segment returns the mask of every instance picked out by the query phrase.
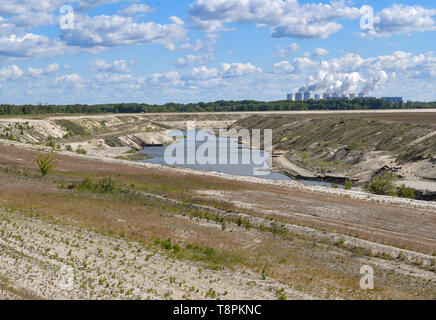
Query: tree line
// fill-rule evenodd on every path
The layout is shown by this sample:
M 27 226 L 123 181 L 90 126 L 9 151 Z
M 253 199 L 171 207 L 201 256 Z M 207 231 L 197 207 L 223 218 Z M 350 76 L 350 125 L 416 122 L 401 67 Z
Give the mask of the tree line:
M 162 105 L 156 105 L 132 103 L 109 104 L 87 105 L 78 104 L 72 105 L 10 105 L 4 104 L 0 105 L 0 115 L 26 115 L 49 114 L 92 114 L 115 113 L 157 113 L 180 112 L 233 112 L 256 111 L 289 111 L 334 110 L 369 110 L 392 109 L 411 109 L 436 108 L 436 102 L 402 102 L 394 104 L 380 99 L 356 99 L 352 100 L 340 99 L 338 100 L 332 100 L 286 101 L 288 100 L 266 102 L 249 100 L 237 101 L 224 101 L 191 103 L 187 104 L 173 103 L 169 103 Z

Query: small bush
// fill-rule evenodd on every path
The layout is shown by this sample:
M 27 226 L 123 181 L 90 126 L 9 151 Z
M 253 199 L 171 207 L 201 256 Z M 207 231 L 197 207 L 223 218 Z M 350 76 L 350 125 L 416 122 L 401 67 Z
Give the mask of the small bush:
M 162 246 L 165 250 L 170 250 L 172 247 L 172 239 L 170 238 L 161 242 Z
M 92 179 L 88 178 L 86 178 L 78 184 L 74 183 L 68 187 L 71 189 L 76 189 L 82 191 L 94 192 L 103 193 L 113 193 L 118 192 L 119 188 L 116 183 L 113 179 L 109 177 L 110 178 L 104 178 L 102 179 L 96 183 L 94 183 Z
M 85 151 L 80 145 L 76 150 L 76 152 L 77 154 L 86 155 L 87 153 L 86 149 Z
M 37 160 L 37 164 L 40 170 L 42 176 L 45 176 L 52 172 L 56 167 L 57 162 L 55 158 L 49 155 L 45 156 L 41 155 Z
M 270 231 L 275 235 L 282 235 L 286 232 L 286 228 L 284 224 L 280 224 L 275 221 L 274 220 L 271 224 Z
M 111 178 L 110 177 L 108 178 L 103 178 L 103 179 L 99 181 L 98 186 L 99 191 L 103 193 L 112 193 L 116 191 L 117 190 L 117 186 L 115 181 Z
M 175 254 L 176 253 L 180 252 L 181 248 L 177 243 L 173 242 L 171 238 L 169 238 L 166 240 L 160 240 L 159 238 L 154 241 L 155 245 L 159 246 L 168 251 L 173 250 Z
M 47 146 L 53 148 L 51 149 L 55 149 L 55 143 L 53 141 L 49 141 L 47 144 Z
M 415 190 L 411 188 L 407 187 L 403 184 L 398 190 L 398 196 L 403 198 L 414 199 L 415 199 Z
M 73 150 L 71 145 L 67 145 L 66 147 L 65 145 L 65 149 L 70 152 L 74 151 Z
M 284 288 L 283 288 L 279 290 L 277 288 L 276 293 L 276 295 L 279 301 L 280 300 L 286 300 L 287 298 L 285 294 Z
M 92 192 L 96 191 L 96 184 L 89 178 L 85 178 L 82 182 L 77 185 L 77 189 L 83 191 L 90 191 Z
M 397 176 L 391 172 L 386 171 L 382 174 L 377 176 L 370 182 L 365 186 L 366 191 L 374 194 L 392 196 L 397 196 L 397 188 L 395 183 L 397 179 Z
M 352 185 L 351 181 L 347 179 L 345 182 L 344 189 L 346 190 L 350 190 L 352 189 Z

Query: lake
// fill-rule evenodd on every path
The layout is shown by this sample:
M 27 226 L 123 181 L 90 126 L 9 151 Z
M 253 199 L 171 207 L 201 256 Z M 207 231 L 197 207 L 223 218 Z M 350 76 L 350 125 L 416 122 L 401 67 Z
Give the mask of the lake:
M 199 130 L 190 132 L 173 131 L 168 135 L 176 137 L 176 142 L 170 146 L 156 146 L 144 148 L 141 152 L 153 158 L 141 161 L 157 164 L 161 164 L 178 167 L 182 167 L 205 171 L 211 171 L 240 176 L 247 176 L 265 179 L 280 180 L 294 180 L 283 174 L 271 172 L 270 154 L 262 150 L 253 150 L 238 142 L 238 139 L 227 137 L 218 137 L 211 132 Z M 300 182 L 311 185 L 331 186 L 331 183 L 304 180 Z

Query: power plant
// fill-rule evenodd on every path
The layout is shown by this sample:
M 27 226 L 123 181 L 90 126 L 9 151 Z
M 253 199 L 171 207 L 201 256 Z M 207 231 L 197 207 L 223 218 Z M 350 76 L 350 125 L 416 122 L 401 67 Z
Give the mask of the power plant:
M 303 101 L 316 100 L 314 101 L 323 100 L 340 100 L 338 99 L 347 100 L 353 100 L 357 98 L 362 100 L 371 99 L 376 99 L 376 97 L 368 97 L 363 93 L 358 94 L 352 93 L 348 95 L 342 95 L 325 93 L 319 94 L 321 93 L 314 93 L 310 91 L 300 91 L 296 93 L 291 93 L 287 94 L 287 101 Z M 387 102 L 394 104 L 398 103 L 403 102 L 403 97 L 382 97 L 381 99 Z

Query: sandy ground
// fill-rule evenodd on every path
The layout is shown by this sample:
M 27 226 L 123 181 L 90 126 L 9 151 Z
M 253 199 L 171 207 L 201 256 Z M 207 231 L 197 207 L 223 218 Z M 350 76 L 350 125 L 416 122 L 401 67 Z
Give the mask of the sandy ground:
M 344 199 L 325 198 L 306 193 L 292 194 L 283 194 L 266 190 L 246 191 L 235 193 L 223 191 L 201 190 L 200 195 L 225 202 L 231 203 L 239 208 L 248 210 L 260 218 L 280 218 L 285 221 L 295 224 L 315 227 L 319 229 L 337 232 L 341 234 L 358 236 L 359 238 L 368 239 L 380 243 L 387 243 L 399 247 L 405 246 L 429 253 L 436 252 L 436 211 L 399 208 L 361 202 Z
M 0 273 L 8 282 L 0 280 L 0 299 L 38 297 L 46 299 L 220 299 L 277 299 L 276 290 L 284 289 L 284 294 L 290 299 L 311 299 L 315 297 L 297 291 L 272 279 L 262 280 L 259 275 L 243 269 L 214 271 L 207 269 L 200 263 L 177 261 L 169 258 L 162 253 L 145 249 L 139 244 L 109 237 L 64 225 L 60 222 L 51 221 L 30 213 L 7 210 L 0 208 L 0 222 L 1 226 L 0 243 Z
M 424 190 L 435 191 L 436 189 L 436 181 L 426 180 L 427 181 L 419 180 L 399 180 L 397 183 L 398 186 L 400 186 L 404 184 L 409 187 L 419 190 Z
M 288 171 L 288 170 L 297 175 L 310 178 L 310 177 L 315 178 L 313 177 L 317 176 L 310 171 L 300 167 L 288 160 L 285 154 L 283 154 L 279 157 L 275 158 L 273 158 L 273 165 L 275 169 Z

